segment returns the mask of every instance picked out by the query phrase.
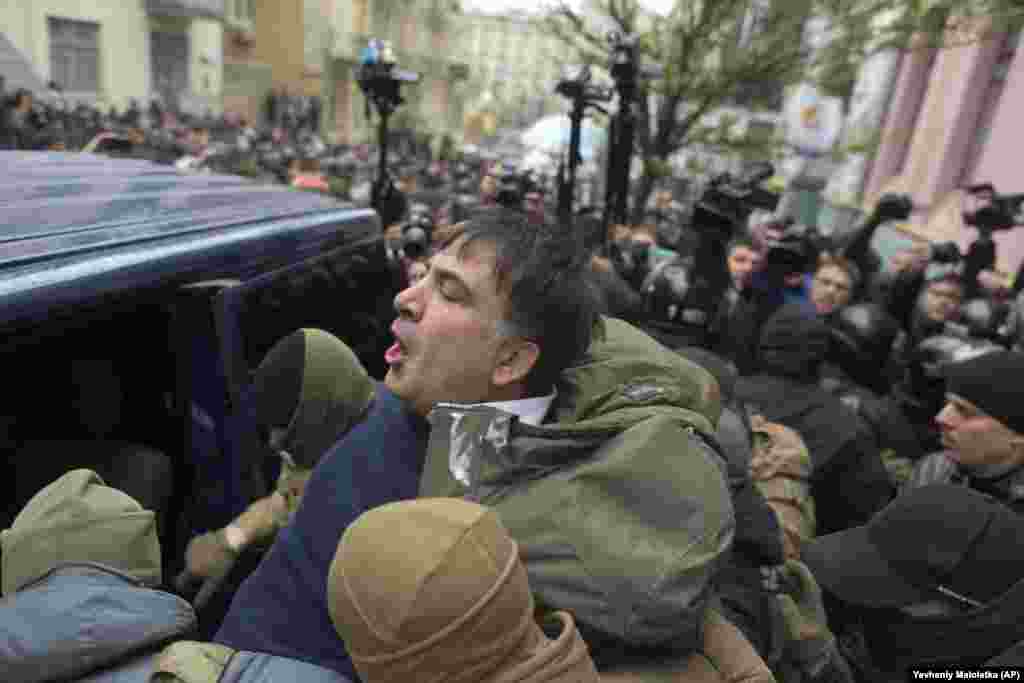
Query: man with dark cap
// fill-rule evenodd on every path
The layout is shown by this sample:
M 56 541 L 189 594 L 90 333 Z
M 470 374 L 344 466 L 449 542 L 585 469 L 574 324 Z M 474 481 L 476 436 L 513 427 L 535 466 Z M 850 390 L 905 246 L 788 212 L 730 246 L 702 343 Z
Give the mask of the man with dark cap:
M 759 338 L 757 374 L 739 379 L 736 395 L 769 421 L 780 423 L 797 431 L 805 441 L 813 461 L 812 492 L 817 508 L 819 532 L 829 533 L 863 522 L 887 503 L 894 493 L 868 428 L 852 410 L 819 386 L 820 370 L 828 351 L 829 333 L 826 323 L 799 304 L 785 305 L 765 323 Z
M 294 514 L 314 467 L 335 442 L 363 418 L 373 400 L 374 384 L 352 349 L 332 335 L 318 329 L 299 329 L 275 344 L 256 370 L 253 385 L 254 416 L 266 444 L 281 460 L 281 471 L 274 493 L 258 500 L 229 525 L 191 539 L 186 554 L 186 568 L 176 580 L 179 591 L 185 591 L 190 585 L 203 581 L 203 587 L 193 602 L 202 609 L 201 624 L 205 633 L 218 626 L 231 593 L 238 584 L 231 573 L 247 548 L 265 547 Z M 216 592 L 224 604 L 205 606 Z
M 989 494 L 1009 505 L 1018 512 L 1024 513 L 1024 353 L 1006 351 L 985 354 L 966 361 L 947 365 L 943 372 L 946 379 L 947 403 L 936 419 L 946 451 L 928 456 L 917 465 L 908 486 L 912 488 L 937 483 L 958 483 Z
M 863 683 L 886 683 L 905 680 L 910 667 L 977 667 L 1024 639 L 1024 519 L 992 497 L 960 486 L 938 485 L 919 488 L 896 499 L 866 525 L 815 539 L 805 547 L 803 559 L 813 575 L 794 576 L 792 592 L 803 603 L 795 617 L 812 637 L 805 640 L 807 659 L 836 660 L 835 633 L 843 657 Z M 815 578 L 824 590 L 825 604 L 829 606 L 828 625 L 824 624 L 820 600 L 815 600 Z

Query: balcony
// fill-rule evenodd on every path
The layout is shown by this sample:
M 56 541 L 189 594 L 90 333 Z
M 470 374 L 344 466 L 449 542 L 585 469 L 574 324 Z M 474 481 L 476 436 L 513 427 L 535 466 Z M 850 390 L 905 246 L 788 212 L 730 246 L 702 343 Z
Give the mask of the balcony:
M 145 0 L 145 8 L 148 13 L 155 16 L 167 16 L 193 18 L 206 18 L 222 20 L 225 18 L 225 0 Z

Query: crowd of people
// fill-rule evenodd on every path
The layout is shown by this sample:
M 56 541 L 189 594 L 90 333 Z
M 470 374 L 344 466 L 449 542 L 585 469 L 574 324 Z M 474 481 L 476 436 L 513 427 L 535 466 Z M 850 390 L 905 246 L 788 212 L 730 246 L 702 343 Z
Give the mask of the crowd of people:
M 871 247 L 879 226 L 910 214 L 908 199 L 887 195 L 851 234 L 830 240 L 773 212 L 744 215 L 713 264 L 702 227 L 663 190 L 638 224 L 605 226 L 594 210 L 580 210 L 571 227 L 555 219 L 545 179 L 479 160 L 444 158 L 403 165 L 378 208 L 397 292 L 384 381 L 374 381 L 349 346 L 322 330 L 299 329 L 275 344 L 254 373 L 252 389 L 261 442 L 280 462 L 280 477 L 228 525 L 190 539 L 177 576 L 164 575 L 162 498 L 110 471 L 77 468 L 35 485 L 0 541 L 0 679 L 185 683 L 225 681 L 501 682 L 678 681 L 873 683 L 905 680 L 908 669 L 1023 665 L 1024 649 L 1024 296 L 953 243 L 911 247 L 884 262 Z M 295 187 L 350 196 L 321 171 L 317 139 L 293 137 L 311 148 L 289 158 L 288 179 Z M 210 128 L 196 123 L 172 161 L 186 172 L 209 166 Z M 238 122 L 234 161 L 283 146 Z M 133 123 L 133 154 L 151 154 L 153 131 Z M 19 129 L 32 105 L 16 99 L 8 130 Z

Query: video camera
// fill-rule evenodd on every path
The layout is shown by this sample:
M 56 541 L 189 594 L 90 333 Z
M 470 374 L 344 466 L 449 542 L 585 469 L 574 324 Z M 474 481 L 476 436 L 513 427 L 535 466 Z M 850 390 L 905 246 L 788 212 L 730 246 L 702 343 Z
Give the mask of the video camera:
M 401 252 L 408 258 L 415 260 L 427 254 L 432 242 L 435 223 L 430 208 L 424 204 L 415 204 L 411 207 L 409 219 L 402 226 Z
M 496 180 L 496 187 L 494 199 L 496 203 L 507 208 L 522 209 L 525 196 L 531 192 L 544 192 L 530 169 L 522 172 L 501 164 L 497 164 L 487 171 L 486 175 Z
M 965 223 L 974 227 L 983 233 L 1009 230 L 1024 224 L 1024 194 L 1000 195 L 991 183 L 968 186 L 965 191 L 970 195 L 983 197 L 988 201 L 985 205 L 973 211 L 964 211 L 962 216 Z
M 382 114 L 390 114 L 405 101 L 400 95 L 400 88 L 403 83 L 413 83 L 419 81 L 419 74 L 398 67 L 393 50 L 389 42 L 373 38 L 362 52 L 357 73 L 357 79 L 360 87 L 369 100 L 373 101 Z
M 606 102 L 612 100 L 612 91 L 608 88 L 593 83 L 591 68 L 588 64 L 566 68 L 564 72 L 564 76 L 556 85 L 555 92 L 573 101 L 580 99 L 586 103 Z

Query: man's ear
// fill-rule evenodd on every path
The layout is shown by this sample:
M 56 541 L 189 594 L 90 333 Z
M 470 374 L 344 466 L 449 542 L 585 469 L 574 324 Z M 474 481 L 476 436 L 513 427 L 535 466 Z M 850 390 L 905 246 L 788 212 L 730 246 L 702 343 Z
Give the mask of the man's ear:
M 1024 463 L 1024 436 L 1013 431 L 1010 441 L 1010 446 L 1012 453 L 1013 461 L 1019 464 Z
M 511 339 L 504 341 L 498 353 L 498 362 L 492 373 L 492 381 L 495 386 L 503 387 L 524 381 L 531 370 L 535 365 L 541 353 L 539 346 L 535 342 L 521 339 Z

